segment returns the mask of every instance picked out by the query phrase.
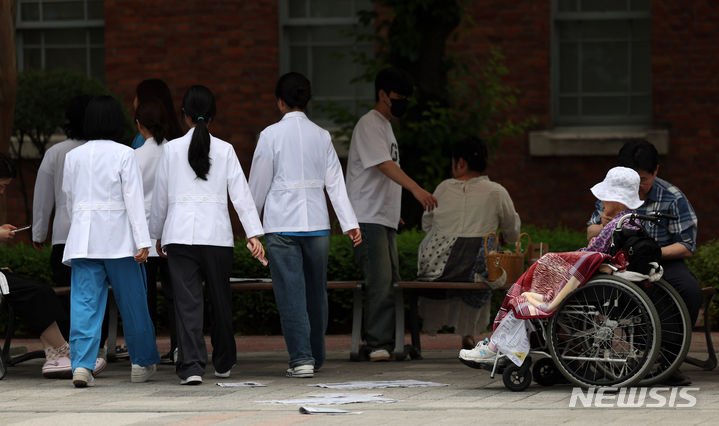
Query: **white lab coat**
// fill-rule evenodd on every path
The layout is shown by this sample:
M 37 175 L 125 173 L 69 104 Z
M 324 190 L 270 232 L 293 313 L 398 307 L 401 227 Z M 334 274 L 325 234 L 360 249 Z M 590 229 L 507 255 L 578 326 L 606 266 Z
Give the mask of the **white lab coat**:
M 250 175 L 250 188 L 259 212 L 264 205 L 264 229 L 265 233 L 282 232 L 306 232 L 330 229 L 329 218 L 324 191 L 325 187 L 344 233 L 359 226 L 347 194 L 340 164 L 329 133 L 309 120 L 303 112 L 291 112 L 284 115 L 280 121 L 262 130 L 254 155 Z
M 134 256 L 140 248 L 147 248 L 151 245 L 145 214 L 141 174 L 136 161 L 134 152 L 131 148 L 109 140 L 92 140 L 66 154 L 62 187 L 67 199 L 68 213 L 71 219 L 71 224 L 62 262 L 68 265 L 73 258 L 111 259 Z
M 46 151 L 38 171 L 34 189 L 33 206 L 32 240 L 42 244 L 46 239 L 51 215 L 54 207 L 55 211 L 52 229 L 52 245 L 64 244 L 67 238 L 70 227 L 70 218 L 67 212 L 66 197 L 62 190 L 62 180 L 65 157 L 68 152 L 84 143 L 84 141 L 69 139 L 52 146 Z
M 206 181 L 198 178 L 188 162 L 188 150 L 194 128 L 185 135 L 164 144 L 163 155 L 158 165 L 152 202 L 152 210 L 149 226 L 152 238 L 161 239 L 163 246 L 170 244 L 199 245 L 208 245 L 226 247 L 234 247 L 234 240 L 227 203 L 228 195 L 238 215 L 248 238 L 263 235 L 262 227 L 243 171 L 232 145 L 215 137 L 211 136 L 209 157 L 211 166 Z
M 143 145 L 135 150 L 136 159 L 142 175 L 145 212 L 148 223 L 150 219 L 152 197 L 155 181 L 157 166 L 162 156 L 163 151 L 163 147 L 167 140 L 162 140 L 162 144 L 158 145 L 152 137 L 145 141 Z M 149 252 L 149 256 L 154 257 L 159 257 L 155 247 L 156 241 L 153 239 Z

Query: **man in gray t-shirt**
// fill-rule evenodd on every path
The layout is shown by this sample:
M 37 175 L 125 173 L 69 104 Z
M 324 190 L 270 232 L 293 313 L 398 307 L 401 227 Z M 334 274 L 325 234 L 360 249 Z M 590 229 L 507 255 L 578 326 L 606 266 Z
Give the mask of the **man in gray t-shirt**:
M 366 300 L 365 307 L 365 328 L 366 344 L 370 351 L 370 361 L 384 361 L 390 358 L 390 351 L 394 346 L 394 326 L 393 283 L 399 280 L 396 232 L 400 222 L 401 196 L 402 186 L 410 191 L 426 210 L 430 211 L 437 206 L 436 198 L 421 187 L 400 168 L 398 147 L 390 121 L 393 117 L 398 118 L 406 111 L 408 103 L 407 97 L 412 94 L 412 79 L 406 72 L 396 68 L 388 68 L 379 72 L 375 80 L 376 106 L 359 120 L 353 131 L 348 158 L 346 181 L 348 194 L 359 223 L 364 241 L 355 248 L 355 257 L 364 275 Z

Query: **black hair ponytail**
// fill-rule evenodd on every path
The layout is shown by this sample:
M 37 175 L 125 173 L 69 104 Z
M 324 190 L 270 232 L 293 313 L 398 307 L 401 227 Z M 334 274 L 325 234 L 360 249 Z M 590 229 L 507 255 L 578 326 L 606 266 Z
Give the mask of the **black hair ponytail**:
M 207 126 L 209 121 L 215 116 L 216 110 L 215 98 L 211 91 L 205 86 L 196 85 L 189 88 L 186 93 L 183 100 L 183 113 L 188 116 L 195 126 L 194 130 L 188 151 L 188 161 L 198 178 L 206 180 L 211 166 L 209 155 L 210 149 L 210 135 Z

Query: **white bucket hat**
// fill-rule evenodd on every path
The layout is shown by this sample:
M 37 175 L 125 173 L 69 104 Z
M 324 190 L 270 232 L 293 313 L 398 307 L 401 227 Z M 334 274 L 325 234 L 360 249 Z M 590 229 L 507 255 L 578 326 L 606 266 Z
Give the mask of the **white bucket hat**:
M 601 182 L 596 184 L 590 189 L 593 195 L 598 199 L 602 201 L 611 201 L 621 203 L 631 209 L 636 209 L 642 205 L 643 201 L 639 199 L 638 193 L 639 189 L 640 177 L 637 172 L 632 169 L 624 167 L 614 167 L 608 171 L 605 179 Z

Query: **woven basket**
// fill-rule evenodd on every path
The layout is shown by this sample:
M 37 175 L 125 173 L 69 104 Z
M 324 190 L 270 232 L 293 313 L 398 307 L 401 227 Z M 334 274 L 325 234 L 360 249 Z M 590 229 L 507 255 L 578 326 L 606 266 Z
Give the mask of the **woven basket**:
M 521 238 L 526 236 L 527 240 L 527 246 L 531 243 L 531 239 L 527 233 L 520 234 L 517 240 L 515 252 L 498 252 L 495 247 L 491 252 L 487 247 L 487 241 L 492 235 L 497 242 L 497 237 L 494 232 L 490 232 L 485 236 L 484 245 L 486 256 L 486 261 L 489 281 L 495 281 L 500 278 L 503 272 L 506 272 L 506 281 L 513 283 L 521 276 L 524 271 L 526 252 L 521 250 Z

